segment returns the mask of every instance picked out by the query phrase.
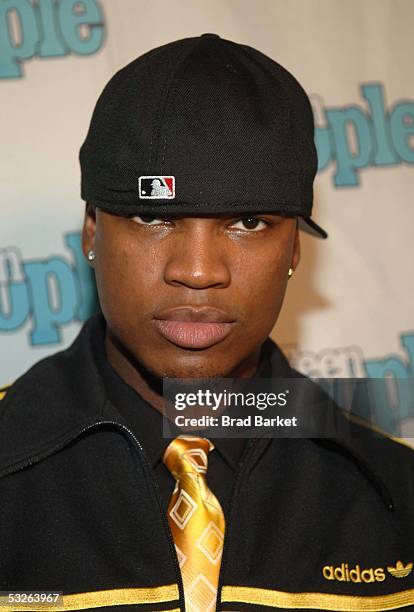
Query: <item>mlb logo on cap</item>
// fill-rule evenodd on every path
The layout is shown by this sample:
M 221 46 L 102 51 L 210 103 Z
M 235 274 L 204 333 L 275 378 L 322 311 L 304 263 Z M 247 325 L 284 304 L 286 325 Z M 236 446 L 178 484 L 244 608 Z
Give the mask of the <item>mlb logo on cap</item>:
M 171 199 L 175 197 L 175 176 L 141 176 L 139 179 L 139 199 Z

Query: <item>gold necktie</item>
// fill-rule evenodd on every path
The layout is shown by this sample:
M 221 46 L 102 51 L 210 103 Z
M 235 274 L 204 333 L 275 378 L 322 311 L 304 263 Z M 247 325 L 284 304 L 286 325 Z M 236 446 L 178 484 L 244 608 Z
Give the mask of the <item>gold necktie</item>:
M 186 610 L 190 612 L 211 612 L 215 610 L 219 575 L 225 530 L 225 521 L 223 512 L 219 502 L 207 485 L 206 476 L 208 464 L 208 453 L 215 448 L 213 443 L 206 438 L 191 436 L 177 436 L 169 445 L 164 454 L 163 461 L 177 481 L 168 508 L 168 520 L 172 532 L 182 576 L 184 588 Z

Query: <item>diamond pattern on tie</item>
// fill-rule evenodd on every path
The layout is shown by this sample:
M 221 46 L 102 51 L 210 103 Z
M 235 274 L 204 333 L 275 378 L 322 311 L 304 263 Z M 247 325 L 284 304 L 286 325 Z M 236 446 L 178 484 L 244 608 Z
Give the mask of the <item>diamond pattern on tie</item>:
M 190 495 L 183 489 L 181 489 L 178 494 L 178 497 L 176 502 L 169 512 L 169 516 L 175 523 L 180 529 L 184 529 L 186 525 L 195 511 L 198 505 L 196 501 L 192 499 Z
M 208 453 L 214 449 L 214 444 L 206 438 L 191 436 L 177 436 L 169 445 L 164 454 L 163 461 L 177 481 L 169 504 L 167 516 L 172 533 L 183 580 L 186 609 L 190 612 L 212 612 L 216 605 L 218 583 L 225 531 L 225 521 L 223 512 L 219 502 L 208 486 L 206 476 L 208 469 Z
M 223 534 L 212 520 L 207 526 L 195 544 L 209 560 L 209 561 L 215 565 L 220 561 L 222 553 L 224 539 Z
M 204 574 L 199 574 L 189 587 L 186 597 L 186 607 L 191 612 L 209 612 L 214 610 L 216 602 L 217 588 L 208 580 Z

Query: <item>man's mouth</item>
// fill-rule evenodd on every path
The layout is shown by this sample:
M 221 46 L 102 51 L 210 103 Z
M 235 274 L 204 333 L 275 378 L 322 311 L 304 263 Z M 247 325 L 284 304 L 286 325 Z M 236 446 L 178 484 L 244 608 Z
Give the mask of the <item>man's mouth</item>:
M 207 348 L 222 340 L 229 335 L 235 323 L 235 319 L 223 311 L 212 307 L 198 307 L 182 306 L 163 311 L 157 314 L 154 321 L 158 329 L 162 336 L 171 342 L 181 347 L 186 348 L 200 349 Z

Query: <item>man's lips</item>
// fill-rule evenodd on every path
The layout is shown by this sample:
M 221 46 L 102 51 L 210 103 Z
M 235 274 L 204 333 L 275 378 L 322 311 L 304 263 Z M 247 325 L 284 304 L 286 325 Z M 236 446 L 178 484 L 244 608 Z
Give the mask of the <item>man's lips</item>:
M 184 348 L 196 348 L 200 349 L 209 347 L 222 340 L 229 335 L 236 320 L 223 311 L 212 307 L 192 307 L 184 306 L 166 310 L 159 313 L 154 317 L 154 321 L 161 335 L 173 343 Z

